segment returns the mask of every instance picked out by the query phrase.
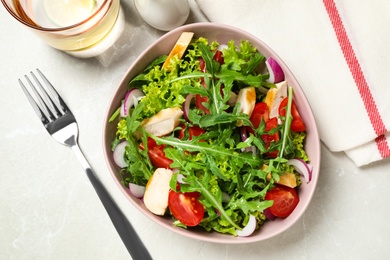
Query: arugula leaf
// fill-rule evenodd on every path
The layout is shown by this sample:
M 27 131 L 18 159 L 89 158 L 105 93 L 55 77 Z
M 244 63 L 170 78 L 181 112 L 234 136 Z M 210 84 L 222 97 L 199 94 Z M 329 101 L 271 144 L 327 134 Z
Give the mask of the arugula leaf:
M 247 86 L 252 86 L 257 87 L 262 86 L 263 82 L 266 80 L 267 76 L 261 74 L 255 75 L 247 74 L 232 70 L 227 67 L 227 66 L 223 65 L 220 72 L 215 76 L 219 78 L 223 82 L 237 81 L 243 83 Z
M 158 57 L 153 61 L 144 69 L 143 73 L 147 74 L 146 73 L 148 72 L 154 67 L 164 63 L 167 58 L 167 55 L 162 55 Z
M 291 123 L 292 119 L 291 112 L 292 99 L 293 95 L 293 89 L 290 85 L 290 87 L 288 87 L 288 102 L 286 108 L 286 113 L 284 125 L 282 140 L 282 144 L 281 149 L 279 153 L 279 157 L 283 157 L 284 153 L 285 153 L 286 147 L 291 141 L 291 140 L 289 137 Z
M 217 61 L 213 59 L 214 55 L 209 46 L 199 42 L 198 47 L 201 51 L 202 57 L 206 65 L 207 71 L 212 77 L 204 77 L 205 83 L 208 87 L 209 93 L 208 98 L 209 96 L 210 108 L 211 114 L 219 114 L 226 109 L 226 103 L 223 98 L 221 94 L 221 83 L 216 77 L 217 72 L 219 71 L 220 65 Z
M 244 125 L 248 126 L 252 126 L 252 124 L 250 120 L 249 119 L 248 115 L 244 114 L 234 115 L 236 114 L 228 113 L 224 111 L 223 111 L 219 114 L 207 114 L 201 117 L 199 121 L 199 124 L 201 128 L 213 126 L 217 124 L 222 124 L 235 123 L 240 120 L 242 120 L 243 124 Z
M 114 113 L 113 113 L 109 119 L 109 122 L 113 122 L 120 114 L 120 107 L 118 107 Z
M 254 54 L 250 55 L 250 58 L 247 64 L 247 66 L 244 71 L 245 74 L 250 74 L 259 67 L 259 66 L 265 59 L 265 57 L 258 52 L 256 51 Z M 266 80 L 269 76 L 267 75 L 267 78 L 265 78 Z
M 220 65 L 218 62 L 213 59 L 214 55 L 215 54 L 211 51 L 210 47 L 205 44 L 201 42 L 200 41 L 197 45 L 197 46 L 201 52 L 202 57 L 206 65 L 207 70 L 211 75 L 215 75 L 219 69 Z
M 195 140 L 180 140 L 174 137 L 166 137 L 162 138 L 151 135 L 149 136 L 154 139 L 158 144 L 163 144 L 180 149 L 191 152 L 202 152 L 208 154 L 220 155 L 224 155 L 232 159 L 236 159 L 244 161 L 249 164 L 250 164 L 254 167 L 261 165 L 262 159 L 254 156 L 243 153 L 238 153 L 233 150 L 225 148 L 225 147 L 208 144 L 205 142 L 199 142 Z
M 207 96 L 208 94 L 208 92 L 206 88 L 199 88 L 188 85 L 184 85 L 182 90 L 184 94 L 198 94 L 202 96 Z M 181 78 L 183 78 L 182 76 Z
M 128 165 L 127 169 L 131 176 L 131 182 L 140 185 L 145 185 L 152 175 L 153 173 L 153 166 L 151 165 L 149 157 L 147 151 L 147 145 L 145 145 L 145 150 L 143 151 L 138 148 L 139 142 L 135 136 L 140 134 L 136 134 L 139 130 L 140 123 L 139 118 L 143 108 L 144 104 L 138 104 L 138 106 L 130 111 L 130 115 L 120 121 L 125 123 L 127 131 L 123 134 L 127 135 L 124 138 L 130 143 L 126 148 L 126 152 L 127 158 L 126 158 Z M 146 143 L 147 134 L 143 131 L 140 133 L 142 134 L 144 143 Z
M 266 201 L 254 200 L 249 200 L 249 202 L 246 198 L 242 197 L 241 198 L 230 202 L 229 205 L 232 209 L 238 208 L 242 210 L 243 211 L 245 215 L 250 213 L 252 212 L 256 212 L 258 211 L 263 212 L 263 210 L 272 206 L 273 202 L 274 201 L 270 201 L 264 200 Z

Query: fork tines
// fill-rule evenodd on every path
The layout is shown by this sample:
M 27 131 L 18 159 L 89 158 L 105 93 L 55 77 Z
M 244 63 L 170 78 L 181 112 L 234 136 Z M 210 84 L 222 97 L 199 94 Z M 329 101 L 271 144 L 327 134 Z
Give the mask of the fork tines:
M 32 71 L 30 73 L 36 84 L 33 83 L 26 74 L 25 78 L 29 85 L 36 98 L 36 101 L 27 89 L 23 83 L 21 79 L 18 80 L 20 85 L 37 115 L 41 118 L 41 121 L 45 124 L 49 123 L 60 117 L 66 113 L 68 109 L 63 101 L 57 92 L 49 81 L 39 69 L 36 69 L 46 87 L 45 89 L 41 83 Z

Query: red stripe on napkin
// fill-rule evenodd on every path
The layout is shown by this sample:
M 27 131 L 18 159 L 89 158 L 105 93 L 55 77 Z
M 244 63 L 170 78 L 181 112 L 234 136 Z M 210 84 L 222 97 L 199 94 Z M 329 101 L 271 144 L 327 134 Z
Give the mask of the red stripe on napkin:
M 327 12 L 329 16 L 345 59 L 351 72 L 366 109 L 373 128 L 378 137 L 375 139 L 377 147 L 383 159 L 390 156 L 390 149 L 387 141 L 384 135 L 387 131 L 386 127 L 377 108 L 376 104 L 369 87 L 354 51 L 345 29 L 334 0 L 323 0 Z

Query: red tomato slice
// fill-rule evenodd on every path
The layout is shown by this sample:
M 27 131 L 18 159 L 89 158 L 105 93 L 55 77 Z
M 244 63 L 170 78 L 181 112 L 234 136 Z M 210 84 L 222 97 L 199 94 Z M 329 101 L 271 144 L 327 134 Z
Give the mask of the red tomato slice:
M 274 188 L 268 191 L 265 197 L 266 200 L 273 200 L 274 202 L 272 206 L 269 209 L 272 214 L 278 217 L 285 218 L 289 216 L 293 211 L 296 207 L 299 202 L 299 197 L 295 189 L 285 186 L 280 185 L 276 185 Z
M 174 217 L 187 226 L 195 226 L 200 223 L 204 216 L 204 209 L 203 205 L 198 201 L 200 193 L 196 192 L 188 192 L 184 193 L 171 190 L 169 193 L 168 201 L 168 205 L 170 210 Z
M 208 97 L 203 97 L 198 94 L 195 97 L 195 104 L 196 108 L 205 112 L 205 114 L 209 114 L 211 112 L 201 103 L 207 103 L 208 101 Z
M 266 149 L 267 147 L 268 149 L 271 144 L 271 142 L 276 142 L 280 139 L 279 136 L 279 132 L 277 132 L 273 134 L 265 134 L 261 135 L 261 137 L 266 144 Z M 269 119 L 266 123 L 265 129 L 267 132 L 270 131 L 278 126 L 278 121 L 276 117 Z M 266 153 L 267 156 L 271 158 L 276 158 L 278 154 L 278 152 L 276 149 L 275 151 L 271 151 Z
M 189 128 L 189 140 L 192 140 L 193 135 L 194 136 L 198 136 L 205 133 L 205 130 L 201 128 L 198 126 L 193 126 Z
M 186 128 L 184 124 L 180 125 L 181 129 L 180 129 L 178 134 L 178 138 L 182 140 L 184 138 L 185 134 L 185 132 Z
M 262 120 L 266 122 L 269 120 L 269 110 L 267 104 L 264 102 L 260 102 L 255 105 L 255 106 L 250 118 L 250 120 L 255 128 L 258 128 Z M 248 125 L 247 130 L 247 131 L 253 134 L 254 134 L 254 130 L 250 127 Z
M 276 117 L 274 117 L 266 121 L 265 131 L 266 130 L 268 132 L 277 127 L 278 127 L 278 121 Z M 273 134 L 276 135 L 277 135 L 277 133 Z
M 157 147 L 148 150 L 148 154 L 151 162 L 153 166 L 154 166 L 157 168 L 166 168 L 170 169 L 170 165 L 174 162 L 172 160 L 166 157 L 162 147 L 161 146 L 157 146 Z
M 291 110 L 292 120 L 291 124 L 290 129 L 295 132 L 302 132 L 306 130 L 305 124 L 304 123 L 298 111 L 294 102 L 295 101 L 292 101 Z M 279 115 L 284 116 L 286 115 L 286 108 L 288 101 L 288 97 L 286 97 L 281 103 L 279 107 Z
M 205 133 L 205 130 L 201 128 L 198 126 L 194 125 L 194 126 L 189 127 L 188 131 L 189 135 L 189 140 L 192 140 L 193 135 L 194 136 L 198 136 Z M 182 128 L 179 133 L 179 139 L 183 139 L 185 135 L 185 130 L 186 128 L 184 124 L 180 126 Z
M 200 70 L 203 72 L 207 71 L 206 70 L 206 65 L 204 60 L 201 56 L 199 59 Z
M 181 128 L 178 133 L 178 136 L 177 137 L 181 140 L 184 138 L 185 134 L 186 128 L 185 124 L 181 124 L 180 127 Z
M 224 58 L 223 55 L 221 51 L 217 50 L 213 57 L 214 61 L 215 59 L 221 66 L 224 62 Z
M 165 156 L 164 149 L 164 145 L 157 145 L 156 141 L 148 136 L 148 152 L 149 158 L 153 166 L 157 168 L 166 168 L 170 169 L 170 163 L 171 165 L 174 161 L 170 159 Z M 144 150 L 144 146 L 142 142 L 139 146 L 140 150 Z

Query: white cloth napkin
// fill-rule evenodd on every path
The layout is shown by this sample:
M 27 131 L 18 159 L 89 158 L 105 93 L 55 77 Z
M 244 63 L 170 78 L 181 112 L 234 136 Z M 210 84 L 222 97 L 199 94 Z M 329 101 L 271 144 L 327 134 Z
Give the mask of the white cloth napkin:
M 284 61 L 296 77 L 304 91 L 315 115 L 321 139 L 331 151 L 344 151 L 359 167 L 390 156 L 390 84 L 390 2 L 386 0 L 367 1 L 361 0 L 354 1 L 330 0 L 317 1 L 305 0 L 196 0 L 199 7 L 211 22 L 227 24 L 240 28 L 256 36 L 272 48 Z

